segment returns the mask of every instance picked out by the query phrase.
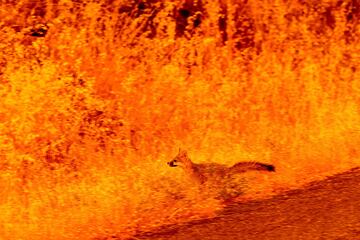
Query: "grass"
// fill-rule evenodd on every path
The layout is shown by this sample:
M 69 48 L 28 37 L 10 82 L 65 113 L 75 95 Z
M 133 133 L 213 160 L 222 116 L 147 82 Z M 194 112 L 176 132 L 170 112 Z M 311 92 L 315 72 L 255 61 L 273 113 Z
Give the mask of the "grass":
M 175 156 L 179 147 L 187 149 L 194 162 L 217 162 L 229 165 L 239 161 L 254 160 L 275 164 L 278 171 L 274 175 L 244 174 L 244 198 L 261 198 L 359 165 L 360 121 L 359 39 L 358 8 L 356 1 L 275 1 L 206 1 L 183 6 L 181 1 L 102 1 L 24 1 L 1 1 L 0 14 L 0 183 L 0 239 L 94 239 L 114 235 L 124 238 L 163 225 L 213 215 L 223 206 L 211 194 L 205 196 L 177 169 L 168 168 L 165 163 Z M 46 24 L 48 29 L 45 37 L 34 37 L 30 34 Z M 201 14 L 201 24 L 195 24 L 197 17 Z

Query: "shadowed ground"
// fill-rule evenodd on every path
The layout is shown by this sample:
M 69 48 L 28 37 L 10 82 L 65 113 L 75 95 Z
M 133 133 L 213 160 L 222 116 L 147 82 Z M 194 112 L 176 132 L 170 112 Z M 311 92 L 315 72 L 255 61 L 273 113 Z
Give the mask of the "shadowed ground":
M 317 239 L 322 240 L 360 240 L 360 168 L 356 168 L 344 173 L 333 176 L 321 181 L 312 183 L 303 189 L 290 191 L 282 195 L 276 196 L 270 199 L 266 200 L 235 204 L 226 208 L 215 218 L 191 222 L 186 224 L 167 227 L 155 233 L 143 233 L 131 239 L 177 239 L 181 240 L 212 239 L 242 239 L 247 240 L 272 239 L 276 240 L 283 239 L 289 240 L 296 239 L 313 240 Z

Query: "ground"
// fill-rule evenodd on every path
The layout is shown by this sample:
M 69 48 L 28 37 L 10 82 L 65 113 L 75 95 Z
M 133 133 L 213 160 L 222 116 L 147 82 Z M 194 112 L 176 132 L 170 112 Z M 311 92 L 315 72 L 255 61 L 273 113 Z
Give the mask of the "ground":
M 315 182 L 302 189 L 290 191 L 286 193 L 267 200 L 249 202 L 236 204 L 229 206 L 216 217 L 211 219 L 202 220 L 181 225 L 171 226 L 160 230 L 156 233 L 139 234 L 135 239 L 176 239 L 180 240 L 197 239 L 244 239 L 249 240 L 256 239 L 273 240 L 279 240 L 284 239 L 289 240 L 293 239 L 352 240 L 360 239 L 360 167 L 347 172 L 330 177 L 322 181 Z

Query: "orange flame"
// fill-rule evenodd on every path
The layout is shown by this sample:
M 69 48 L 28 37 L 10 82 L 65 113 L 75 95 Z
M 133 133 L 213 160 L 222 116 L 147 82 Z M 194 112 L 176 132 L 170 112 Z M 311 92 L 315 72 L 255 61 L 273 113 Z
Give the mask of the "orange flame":
M 214 162 L 231 165 L 237 162 L 253 160 L 274 164 L 278 172 L 273 175 L 251 173 L 243 175 L 236 183 L 244 188 L 238 200 L 265 197 L 359 165 L 360 122 L 359 33 L 359 3 L 353 0 L 304 1 L 176 0 L 77 1 L 73 0 L 39 1 L 22 0 L 17 2 L 7 1 L 0 3 L 0 49 L 0 239 L 91 239 L 115 235 L 122 238 L 160 226 L 213 215 L 222 205 L 214 196 L 212 188 L 203 193 L 178 169 L 169 168 L 165 163 L 174 157 L 179 147 L 187 149 L 194 162 Z

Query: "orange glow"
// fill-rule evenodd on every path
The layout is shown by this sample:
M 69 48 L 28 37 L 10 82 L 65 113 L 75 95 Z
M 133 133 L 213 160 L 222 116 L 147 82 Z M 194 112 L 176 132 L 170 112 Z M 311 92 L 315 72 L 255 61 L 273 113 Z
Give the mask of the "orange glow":
M 59 0 L 22 0 L 0 2 L 0 239 L 81 239 L 85 240 L 115 235 L 123 238 L 164 225 L 214 215 L 223 205 L 214 197 L 212 188 L 205 195 L 181 170 L 167 166 L 180 147 L 187 150 L 192 160 L 198 163 L 215 162 L 230 165 L 240 161 L 258 161 L 276 165 L 276 174 L 245 173 L 238 182 L 245 188 L 238 201 L 266 197 L 360 165 L 360 61 L 359 3 L 352 0 L 303 1 L 299 0 L 260 1 L 222 0 L 215 1 L 197 0 L 95 0 L 91 1 Z

